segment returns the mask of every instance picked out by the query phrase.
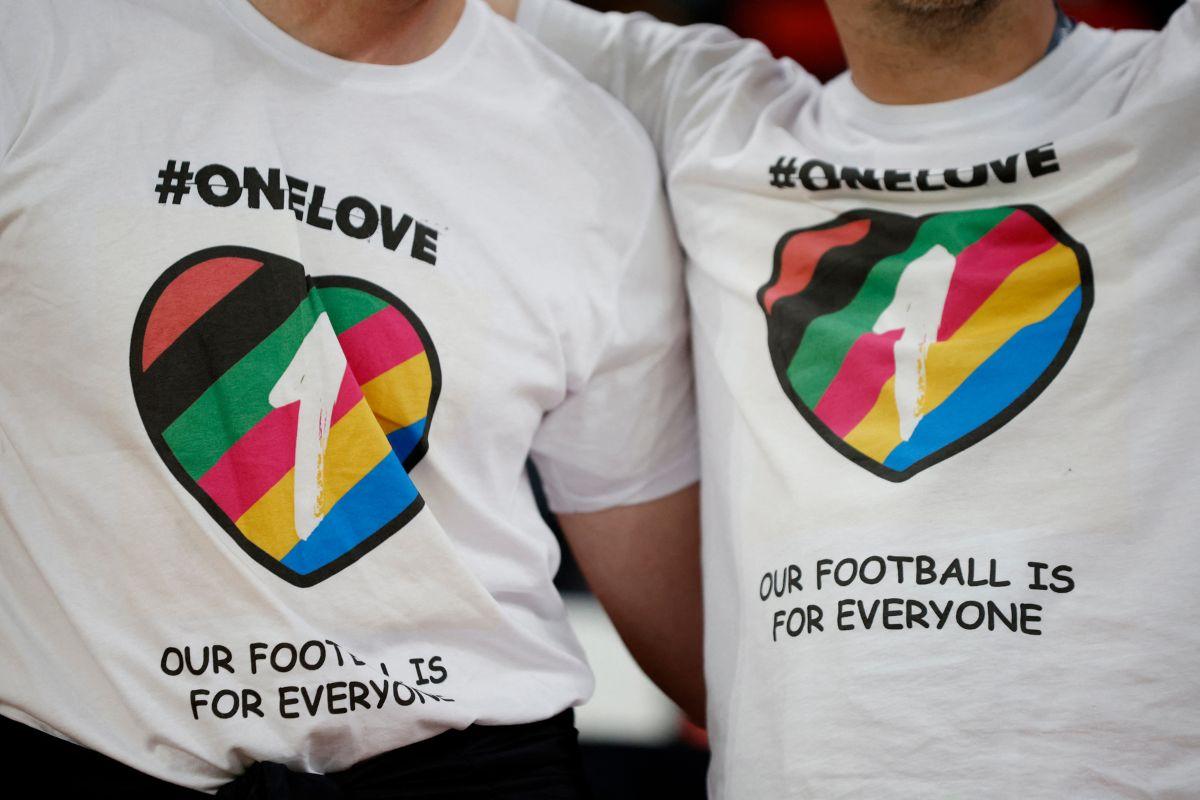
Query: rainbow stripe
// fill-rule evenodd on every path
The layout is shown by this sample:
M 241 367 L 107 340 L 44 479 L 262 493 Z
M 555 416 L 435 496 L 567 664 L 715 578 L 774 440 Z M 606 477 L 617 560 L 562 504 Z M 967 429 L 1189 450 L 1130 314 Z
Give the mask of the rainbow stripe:
M 850 212 L 831 224 L 788 234 L 779 246 L 774 277 L 758 294 L 768 320 L 770 350 L 786 392 L 824 436 L 859 463 L 890 479 L 903 479 L 989 433 L 1026 405 L 1060 368 L 1080 334 L 1091 300 L 1091 278 L 1085 250 L 1071 239 L 1042 211 L 1032 207 L 1008 207 L 939 214 L 919 219 L 871 211 Z
M 286 579 L 304 586 L 325 578 L 391 533 L 420 508 L 420 497 L 407 472 L 422 456 L 439 380 L 433 347 L 419 321 L 402 303 L 371 284 L 344 278 L 308 278 L 296 262 L 242 248 L 221 248 L 192 256 L 169 270 L 147 296 L 135 333 L 131 364 L 138 403 L 149 432 L 177 476 L 249 553 Z M 302 536 L 297 527 L 298 482 L 298 454 L 303 453 L 302 403 L 318 403 L 317 397 L 326 397 L 317 467 L 312 529 Z M 303 391 L 315 394 L 281 404 L 278 389 L 311 337 L 328 337 L 316 349 L 333 355 L 338 368 L 304 365 Z

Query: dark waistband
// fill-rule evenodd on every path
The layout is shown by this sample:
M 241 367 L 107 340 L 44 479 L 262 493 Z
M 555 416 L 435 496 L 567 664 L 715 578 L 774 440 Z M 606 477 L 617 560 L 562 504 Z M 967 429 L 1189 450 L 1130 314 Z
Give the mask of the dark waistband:
M 371 757 L 343 771 L 324 775 L 296 772 L 274 762 L 255 762 L 245 773 L 218 791 L 220 800 L 351 800 L 356 797 L 490 796 L 474 788 L 532 774 L 548 775 L 551 779 L 582 783 L 573 713 L 571 708 L 547 720 L 512 726 L 471 726 L 463 730 L 450 730 L 429 739 Z M 6 743 L 6 753 L 14 765 L 43 764 L 53 767 L 43 782 L 44 789 L 86 791 L 90 796 L 192 800 L 211 796 L 160 780 L 98 753 L 0 716 L 0 736 Z M 464 786 L 461 795 L 446 793 L 447 784 Z

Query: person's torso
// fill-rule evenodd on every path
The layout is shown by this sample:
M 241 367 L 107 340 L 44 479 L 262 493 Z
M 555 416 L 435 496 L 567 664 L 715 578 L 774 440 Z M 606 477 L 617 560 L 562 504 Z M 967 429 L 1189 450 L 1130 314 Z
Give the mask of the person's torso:
M 716 746 L 713 786 L 722 797 L 1184 797 L 1200 782 L 1199 617 L 1194 606 L 1200 544 L 1193 527 L 1200 424 L 1191 409 L 1200 387 L 1195 304 L 1200 157 L 1189 132 L 1200 118 L 1194 68 L 1169 79 L 1150 36 L 1079 29 L 1035 69 L 998 91 L 954 103 L 890 110 L 848 97 L 845 77 L 817 94 L 807 82 L 754 108 L 730 86 L 728 103 L 671 169 L 670 189 L 689 263 L 705 479 L 705 573 L 710 711 Z
M 605 138 L 609 109 L 589 109 L 559 66 L 472 1 L 450 40 L 432 57 L 405 68 L 339 63 L 288 40 L 241 0 L 187 4 L 59 4 L 29 14 L 31 36 L 48 35 L 35 103 L 0 170 L 0 559 L 5 577 L 0 612 L 0 701 L 7 715 L 47 728 L 170 781 L 212 788 L 256 758 L 323 772 L 472 721 L 499 725 L 543 719 L 587 697 L 592 681 L 552 583 L 559 552 L 532 499 L 524 464 L 540 420 L 566 393 L 574 347 L 597 336 L 596 284 L 627 243 L 607 235 L 603 146 L 581 156 L 573 147 Z M 527 120 L 553 114 L 555 124 L 531 129 Z

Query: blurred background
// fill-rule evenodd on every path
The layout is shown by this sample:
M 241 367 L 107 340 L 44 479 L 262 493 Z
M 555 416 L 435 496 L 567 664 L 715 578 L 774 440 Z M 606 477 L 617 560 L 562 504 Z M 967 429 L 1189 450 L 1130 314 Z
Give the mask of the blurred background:
M 596 692 L 591 702 L 577 711 L 577 722 L 584 745 L 585 766 L 597 800 L 702 800 L 705 796 L 705 779 L 708 757 L 704 732 L 687 724 L 675 707 L 641 674 L 593 597 L 565 547 L 557 583 L 565 598 L 572 621 L 596 673 Z M 705 22 L 723 24 L 741 35 L 764 41 L 776 56 L 792 58 L 824 81 L 845 70 L 844 60 L 824 0 L 583 0 L 584 4 L 601 10 L 646 11 L 662 19 L 682 24 Z M 1060 0 L 1066 13 L 1097 28 L 1161 28 L 1182 0 Z

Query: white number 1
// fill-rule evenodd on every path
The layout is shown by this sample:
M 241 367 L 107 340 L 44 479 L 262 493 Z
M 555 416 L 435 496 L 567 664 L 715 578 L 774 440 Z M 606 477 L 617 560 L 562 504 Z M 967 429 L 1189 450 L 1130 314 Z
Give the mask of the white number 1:
M 327 314 L 322 312 L 300 345 L 293 359 L 272 389 L 268 399 L 272 407 L 279 408 L 295 402 L 300 402 L 295 449 L 294 491 L 294 511 L 296 532 L 301 540 L 306 540 L 325 517 L 320 509 L 323 484 L 324 460 L 334 409 L 347 365 L 346 359 Z

